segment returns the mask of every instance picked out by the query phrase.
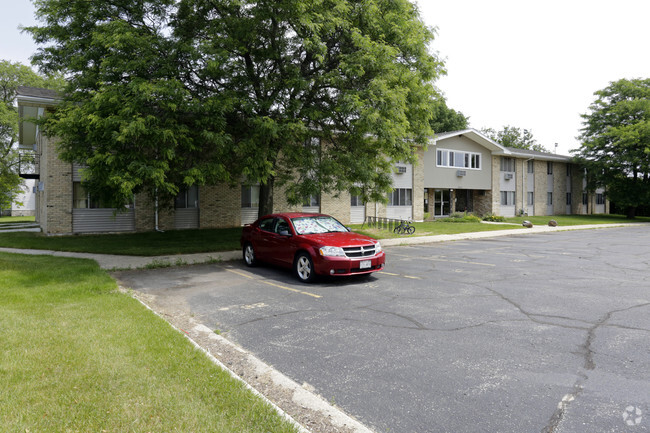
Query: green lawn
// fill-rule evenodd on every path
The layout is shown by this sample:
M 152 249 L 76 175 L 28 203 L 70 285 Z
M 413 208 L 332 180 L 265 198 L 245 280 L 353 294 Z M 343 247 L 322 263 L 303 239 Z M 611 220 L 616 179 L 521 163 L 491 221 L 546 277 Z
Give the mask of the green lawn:
M 174 230 L 162 232 L 61 236 L 45 236 L 39 233 L 19 232 L 0 233 L 0 247 L 55 250 L 62 251 L 151 256 L 239 250 L 240 227 L 222 229 Z M 472 222 L 450 222 L 442 221 L 415 223 L 416 231 L 414 236 L 425 236 L 511 229 L 518 228 L 525 219 L 530 221 L 535 225 L 547 225 L 550 219 L 555 219 L 560 226 L 595 224 L 642 222 L 650 222 L 649 217 L 638 217 L 631 221 L 622 216 L 614 215 L 561 215 L 559 216 L 519 217 L 506 219 L 511 225 L 497 225 Z M 409 235 L 396 235 L 390 230 L 371 229 L 366 225 L 352 225 L 352 230 L 380 239 L 405 237 Z
M 69 236 L 46 236 L 40 233 L 18 232 L 4 233 L 0 232 L 0 247 L 58 250 L 64 251 L 148 256 L 240 250 L 239 240 L 241 235 L 241 227 L 222 229 L 182 230 L 173 230 L 162 232 L 150 232 L 118 234 L 83 235 Z
M 28 216 L 22 217 L 12 216 L 8 217 L 4 216 L 5 217 L 0 217 L 0 226 L 4 224 L 9 224 L 25 222 L 34 222 L 36 217 L 32 216 Z
M 118 292 L 115 282 L 92 261 L 41 256 L 31 256 L 0 253 L 0 384 L 0 432 L 19 432 L 296 432 L 295 428 L 277 414 L 269 405 L 246 389 L 244 385 L 216 366 L 177 331 L 130 296 Z
M 559 226 L 585 225 L 594 224 L 646 223 L 650 221 L 650 217 L 637 217 L 634 219 L 629 219 L 621 215 L 615 215 L 599 214 L 597 215 L 567 215 L 545 216 L 528 216 L 522 217 L 506 218 L 507 223 L 508 222 L 520 224 L 526 219 L 535 225 L 548 225 L 549 220 L 555 220 Z

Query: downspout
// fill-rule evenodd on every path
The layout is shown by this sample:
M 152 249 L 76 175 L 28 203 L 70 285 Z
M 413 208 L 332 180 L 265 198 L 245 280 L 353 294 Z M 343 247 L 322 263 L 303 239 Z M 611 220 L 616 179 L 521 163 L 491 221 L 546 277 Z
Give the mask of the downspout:
M 532 157 L 526 160 L 525 159 L 522 169 L 522 207 L 526 216 L 528 216 L 527 192 L 526 174 L 527 176 L 527 164 L 530 160 L 534 160 L 534 157 Z M 534 207 L 534 202 L 533 205 Z
M 159 207 L 157 190 L 156 188 L 155 197 L 155 231 L 158 232 L 163 233 L 164 231 L 159 229 Z

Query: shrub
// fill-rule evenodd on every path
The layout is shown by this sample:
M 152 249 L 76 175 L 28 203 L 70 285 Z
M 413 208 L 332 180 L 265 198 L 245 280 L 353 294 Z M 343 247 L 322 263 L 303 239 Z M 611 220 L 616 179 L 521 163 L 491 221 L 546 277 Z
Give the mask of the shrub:
M 483 221 L 496 222 L 503 222 L 505 221 L 505 217 L 497 215 L 490 213 L 487 214 L 482 217 Z

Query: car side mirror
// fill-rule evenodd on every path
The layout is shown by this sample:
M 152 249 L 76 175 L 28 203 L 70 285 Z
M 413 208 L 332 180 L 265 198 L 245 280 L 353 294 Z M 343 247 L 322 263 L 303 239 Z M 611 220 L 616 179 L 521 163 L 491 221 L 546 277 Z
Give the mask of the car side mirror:
M 280 235 L 285 236 L 291 236 L 290 232 L 287 230 L 281 230 L 279 233 Z

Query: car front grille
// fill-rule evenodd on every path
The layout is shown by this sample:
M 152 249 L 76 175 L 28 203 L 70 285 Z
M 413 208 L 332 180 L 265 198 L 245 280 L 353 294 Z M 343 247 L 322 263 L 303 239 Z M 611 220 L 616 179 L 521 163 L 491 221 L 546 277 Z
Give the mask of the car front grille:
M 348 258 L 357 258 L 375 256 L 375 245 L 368 245 L 366 246 L 348 247 L 344 247 L 343 249 L 345 253 Z

